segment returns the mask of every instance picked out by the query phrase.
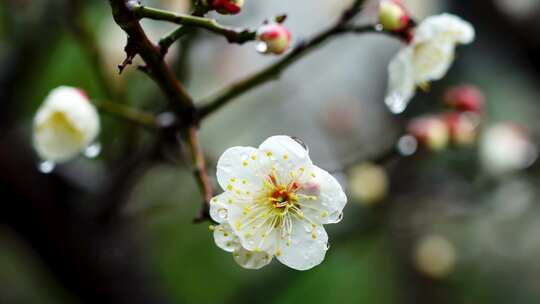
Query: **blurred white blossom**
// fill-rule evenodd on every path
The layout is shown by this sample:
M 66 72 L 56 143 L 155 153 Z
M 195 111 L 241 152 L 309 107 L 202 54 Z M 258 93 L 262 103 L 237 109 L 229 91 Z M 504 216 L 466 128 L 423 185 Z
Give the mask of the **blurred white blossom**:
M 217 170 L 218 183 L 226 191 L 211 200 L 210 216 L 221 225 L 214 228 L 215 241 L 220 248 L 233 253 L 235 260 L 241 265 L 247 268 L 260 268 L 269 262 L 274 256 L 285 265 L 298 270 L 307 270 L 321 263 L 328 248 L 328 237 L 323 225 L 340 222 L 347 199 L 341 187 L 333 176 L 313 164 L 305 147 L 290 137 L 286 136 L 273 136 L 264 141 L 259 148 L 247 147 L 234 147 L 225 151 L 218 161 Z
M 403 111 L 414 95 L 417 87 L 427 87 L 430 82 L 443 78 L 451 66 L 455 56 L 455 49 L 457 44 L 467 44 L 473 42 L 475 35 L 474 29 L 471 24 L 454 15 L 445 14 L 429 17 L 419 24 L 415 30 L 412 40 L 407 47 L 401 50 L 391 62 L 388 69 L 389 75 L 389 83 L 387 95 L 385 102 L 393 113 L 399 113 Z
M 55 162 L 64 162 L 71 159 L 81 152 L 92 143 L 98 134 L 100 126 L 98 114 L 94 106 L 83 92 L 79 89 L 65 86 L 61 86 L 51 91 L 37 112 L 34 119 L 34 146 L 39 156 L 44 160 Z
M 505 175 L 528 167 L 536 160 L 538 152 L 536 147 L 532 142 L 527 133 L 517 125 L 510 123 L 499 123 L 488 128 L 482 136 L 480 144 L 480 156 L 484 169 L 489 173 L 493 175 Z

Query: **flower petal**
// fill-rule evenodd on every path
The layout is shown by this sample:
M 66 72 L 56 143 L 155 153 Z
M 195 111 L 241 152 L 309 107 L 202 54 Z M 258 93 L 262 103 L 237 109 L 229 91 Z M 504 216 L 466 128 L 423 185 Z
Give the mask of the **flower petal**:
M 248 269 L 259 269 L 269 264 L 272 260 L 272 256 L 266 252 L 257 252 L 249 251 L 241 247 L 234 251 L 233 256 L 234 260 L 242 267 Z
M 231 229 L 230 225 L 226 224 L 215 226 L 213 236 L 214 236 L 214 240 L 217 246 L 225 251 L 229 252 L 233 252 L 241 247 L 240 243 L 237 237 Z
M 258 149 L 251 147 L 233 147 L 226 150 L 220 158 L 219 158 L 217 166 L 217 177 L 219 185 L 226 191 L 245 191 L 248 189 L 255 191 L 261 188 L 263 183 L 263 174 L 269 174 L 270 170 L 265 168 L 268 161 L 266 160 Z
M 210 217 L 216 222 L 220 224 L 224 222 L 228 219 L 228 208 L 232 202 L 231 195 L 226 192 L 212 198 L 210 202 Z
M 297 270 L 307 270 L 321 263 L 324 259 L 328 246 L 328 236 L 321 224 L 313 228 L 311 224 L 308 222 L 297 219 L 293 219 L 291 238 L 291 242 L 288 246 L 287 244 L 281 247 L 281 251 L 277 257 L 279 261 L 287 266 Z
M 415 93 L 415 85 L 414 72 L 412 64 L 412 48 L 405 48 L 398 53 L 390 63 L 388 69 L 389 78 L 388 83 L 388 88 L 385 102 L 389 109 L 394 113 L 399 113 L 403 112 Z
M 288 136 L 282 135 L 269 137 L 258 147 L 265 156 L 272 161 L 272 166 L 277 170 L 275 171 L 279 174 L 278 179 L 283 180 L 289 180 L 290 178 L 289 173 L 301 167 L 305 167 L 312 164 L 309 154 L 306 148 L 302 146 L 299 142 Z
M 455 44 L 455 43 L 468 44 L 474 40 L 475 36 L 475 32 L 473 26 L 468 22 L 455 15 L 445 13 L 427 18 L 419 24 L 415 31 L 414 38 L 412 44 L 415 44 L 436 39 L 443 39 L 450 43 Z
M 229 208 L 229 222 L 231 225 L 233 230 L 238 237 L 242 246 L 248 250 L 255 251 L 264 251 L 272 253 L 277 251 L 278 232 L 275 226 L 275 216 L 271 216 L 271 206 L 263 206 L 255 204 L 240 204 L 234 203 Z
M 452 64 L 455 56 L 454 54 L 455 48 L 453 44 L 443 40 L 431 40 L 415 45 L 413 53 L 412 62 L 414 73 L 414 81 L 418 84 L 441 79 L 445 76 Z
M 307 189 L 302 189 L 299 193 L 309 196 L 313 195 L 313 199 L 304 199 L 299 201 L 300 207 L 307 219 L 317 224 L 327 224 L 336 223 L 341 221 L 343 209 L 347 202 L 347 198 L 339 182 L 330 174 L 326 171 L 316 166 L 312 166 L 312 167 L 301 182 L 304 185 L 314 185 L 317 189 L 318 193 L 312 194 L 305 190 Z

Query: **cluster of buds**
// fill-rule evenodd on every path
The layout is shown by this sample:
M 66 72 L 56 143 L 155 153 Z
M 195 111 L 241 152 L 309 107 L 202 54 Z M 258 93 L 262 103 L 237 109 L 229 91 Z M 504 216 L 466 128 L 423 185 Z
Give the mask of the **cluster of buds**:
M 379 5 L 379 22 L 383 27 L 384 30 L 392 32 L 400 32 L 404 31 L 410 27 L 412 22 L 409 14 L 407 10 L 401 3 L 399 0 L 382 0 Z
M 415 137 L 421 145 L 431 151 L 437 151 L 444 150 L 450 142 L 457 146 L 465 146 L 473 144 L 476 141 L 482 113 L 484 108 L 485 99 L 481 91 L 475 87 L 468 85 L 464 85 L 451 88 L 444 94 L 444 102 L 452 111 L 440 114 L 430 114 L 411 120 L 408 126 L 408 132 Z
M 221 14 L 227 15 L 231 15 L 240 13 L 244 3 L 244 0 L 203 0 L 203 4 L 205 5 L 212 10 L 214 10 Z
M 258 49 L 259 52 L 269 54 L 282 54 L 288 50 L 290 46 L 291 42 L 291 35 L 288 29 L 284 27 L 281 23 L 277 22 L 263 25 L 257 31 L 257 38 L 260 42 Z

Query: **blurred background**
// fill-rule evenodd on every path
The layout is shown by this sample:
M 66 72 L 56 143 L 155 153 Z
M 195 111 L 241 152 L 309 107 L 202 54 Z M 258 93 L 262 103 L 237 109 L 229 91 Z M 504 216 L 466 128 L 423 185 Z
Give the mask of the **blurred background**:
M 160 299 L 152 303 L 475 303 L 538 303 L 540 299 L 540 169 L 535 165 L 537 140 L 540 134 L 540 0 L 459 1 L 455 0 L 403 0 L 416 20 L 444 12 L 454 13 L 473 23 L 478 37 L 472 45 L 460 47 L 449 75 L 418 95 L 405 112 L 395 117 L 384 106 L 388 63 L 403 43 L 383 35 L 344 36 L 335 39 L 289 68 L 279 80 L 257 88 L 210 117 L 201 128 L 202 143 L 213 174 L 216 159 L 228 147 L 238 145 L 256 146 L 272 134 L 296 135 L 308 145 L 313 161 L 336 176 L 350 195 L 342 223 L 328 226 L 331 246 L 323 263 L 308 272 L 293 271 L 276 262 L 258 271 L 242 270 L 229 255 L 215 246 L 207 223 L 192 224 L 203 199 L 184 161 L 165 147 L 159 160 L 147 161 L 143 167 L 125 171 L 130 183 L 120 185 L 127 200 L 118 223 L 104 229 L 90 222 L 77 231 L 73 222 L 96 210 L 96 204 L 109 204 L 115 197 L 100 197 L 106 187 L 119 188 L 109 181 L 152 141 L 152 133 L 105 114 L 101 115 L 102 131 L 92 150 L 72 162 L 47 170 L 31 150 L 33 115 L 50 90 L 62 84 L 83 88 L 94 101 L 116 101 L 159 114 L 167 108 L 163 95 L 149 78 L 131 65 L 119 76 L 116 67 L 124 58 L 125 35 L 113 22 L 108 1 L 17 0 L 0 1 L 0 226 L 0 303 L 113 303 L 120 303 L 124 293 L 140 294 L 140 303 L 148 303 L 149 293 Z M 221 37 L 195 30 L 175 45 L 166 58 L 197 101 L 277 60 L 257 53 L 253 43 L 231 46 Z M 485 111 L 474 121 L 473 140 L 432 152 L 402 134 L 409 120 L 422 116 L 448 113 L 443 101 L 447 89 L 464 84 L 475 86 L 485 97 Z M 264 20 L 285 12 L 295 42 L 330 25 L 350 2 L 346 0 L 247 0 L 241 14 L 234 16 L 211 15 L 226 25 L 257 27 Z M 189 0 L 144 0 L 145 4 L 180 12 L 189 12 Z M 144 28 L 155 41 L 175 27 L 165 23 L 144 21 Z M 369 3 L 358 23 L 372 23 L 376 18 L 375 2 Z

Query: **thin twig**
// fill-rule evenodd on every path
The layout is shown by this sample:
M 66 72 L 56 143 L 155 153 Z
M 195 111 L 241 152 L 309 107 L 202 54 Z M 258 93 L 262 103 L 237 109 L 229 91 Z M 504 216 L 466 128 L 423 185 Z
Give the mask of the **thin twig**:
M 147 128 L 154 129 L 158 127 L 156 123 L 156 119 L 155 115 L 149 112 L 144 111 L 128 106 L 119 103 L 107 101 L 99 101 L 95 103 L 97 109 L 103 112 L 125 120 L 130 122 Z
M 196 223 L 202 221 L 209 217 L 209 203 L 213 196 L 213 190 L 207 172 L 205 157 L 202 150 L 199 139 L 198 135 L 198 131 L 196 127 L 190 127 L 187 132 L 185 141 L 189 143 L 189 147 L 192 155 L 192 167 L 193 173 L 196 178 L 198 185 L 201 190 L 204 199 L 202 208 L 199 215 L 195 219 Z
M 230 43 L 242 44 L 248 41 L 253 41 L 256 37 L 256 31 L 247 29 L 239 30 L 221 25 L 217 21 L 213 19 L 195 16 L 187 14 L 179 14 L 167 11 L 140 5 L 135 5 L 131 7 L 132 12 L 139 18 L 146 18 L 156 20 L 167 21 L 181 25 L 202 28 L 214 33 L 224 36 Z
M 340 22 L 310 39 L 297 45 L 290 53 L 275 63 L 264 69 L 233 84 L 217 93 L 217 94 L 200 103 L 204 105 L 200 109 L 200 118 L 202 119 L 218 110 L 227 104 L 235 98 L 243 94 L 256 87 L 269 81 L 277 79 L 284 70 L 298 60 L 312 51 L 331 38 L 341 34 L 350 33 L 357 33 L 378 32 L 374 26 L 352 27 L 346 27 Z

